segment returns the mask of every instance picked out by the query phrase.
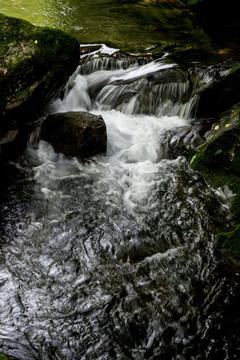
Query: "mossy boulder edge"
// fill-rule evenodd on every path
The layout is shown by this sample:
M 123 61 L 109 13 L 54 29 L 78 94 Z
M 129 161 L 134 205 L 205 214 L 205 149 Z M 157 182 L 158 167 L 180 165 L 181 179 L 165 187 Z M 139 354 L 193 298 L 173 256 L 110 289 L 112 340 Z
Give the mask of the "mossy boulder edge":
M 26 21 L 5 16 L 0 13 L 0 91 L 1 95 L 0 102 L 0 147 L 3 149 L 5 143 L 9 143 L 21 134 L 23 128 L 30 122 L 34 121 L 37 115 L 50 100 L 60 92 L 70 76 L 79 64 L 80 51 L 78 41 L 73 37 L 60 30 L 38 27 Z
M 224 233 L 219 233 L 217 236 L 217 248 L 221 250 L 224 254 L 232 259 L 232 261 L 238 265 L 240 265 L 240 225 L 239 225 L 233 230 L 235 231 Z
M 236 264 L 240 265 L 240 225 L 238 225 L 240 222 L 240 103 L 234 105 L 231 109 L 221 115 L 218 122 L 214 124 L 213 128 L 208 135 L 208 140 L 202 145 L 197 153 L 190 159 L 190 163 L 193 168 L 201 173 L 210 186 L 215 189 L 225 189 L 229 195 L 229 201 L 230 211 L 233 217 L 232 228 L 232 232 L 226 231 L 228 224 L 223 225 L 222 233 L 217 234 L 217 248 L 230 258 Z

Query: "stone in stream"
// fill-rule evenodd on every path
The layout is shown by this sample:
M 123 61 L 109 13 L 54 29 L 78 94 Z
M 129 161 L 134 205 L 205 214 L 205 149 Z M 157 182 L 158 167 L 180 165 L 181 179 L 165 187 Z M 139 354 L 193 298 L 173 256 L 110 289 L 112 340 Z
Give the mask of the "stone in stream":
M 98 154 L 106 152 L 107 144 L 106 124 L 100 115 L 96 115 L 86 112 L 67 112 L 65 113 L 57 113 L 49 115 L 44 122 L 41 129 L 40 138 L 50 143 L 53 147 L 55 151 L 71 157 L 76 157 L 79 159 L 85 159 Z

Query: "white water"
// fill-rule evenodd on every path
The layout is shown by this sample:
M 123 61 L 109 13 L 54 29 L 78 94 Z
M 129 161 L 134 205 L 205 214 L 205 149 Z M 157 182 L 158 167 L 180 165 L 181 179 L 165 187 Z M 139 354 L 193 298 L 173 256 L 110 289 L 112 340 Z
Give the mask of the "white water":
M 168 74 L 165 70 L 177 69 L 176 64 L 165 64 L 164 60 L 155 61 L 139 66 L 137 62 L 130 62 L 126 63 L 126 60 L 104 59 L 98 58 L 90 61 L 86 65 L 80 66 L 72 76 L 66 89 L 66 95 L 63 101 L 58 101 L 54 104 L 53 111 L 86 110 L 99 111 L 115 109 L 124 114 L 131 115 L 152 115 L 158 118 L 166 116 L 171 117 L 177 116 L 180 118 L 179 125 L 182 119 L 189 120 L 192 114 L 198 98 L 196 91 L 197 84 L 191 84 L 187 78 L 178 81 L 168 82 Z M 166 82 L 153 81 L 151 78 L 155 73 L 164 75 Z M 200 78 L 195 82 L 200 84 Z M 172 127 L 178 126 L 174 122 Z
M 96 157 L 85 163 L 56 154 L 50 145 L 41 140 L 38 151 L 30 149 L 41 163 L 34 167 L 32 176 L 20 183 L 19 194 L 9 197 L 7 206 L 13 212 L 14 224 L 6 217 L 6 235 L 9 239 L 1 249 L 0 280 L 0 304 L 3 308 L 0 317 L 0 350 L 19 359 L 60 360 L 99 360 L 188 359 L 199 359 L 209 353 L 215 341 L 208 333 L 215 318 L 212 314 L 211 308 L 221 292 L 223 282 L 212 275 L 216 266 L 213 253 L 212 216 L 213 208 L 217 219 L 221 219 L 222 209 L 213 194 L 190 168 L 185 159 L 180 157 L 174 160 L 162 160 L 160 143 L 162 134 L 167 130 L 189 124 L 191 97 L 188 103 L 175 102 L 175 116 L 147 115 L 136 113 L 136 102 L 132 98 L 117 109 L 109 109 L 102 103 L 100 93 L 108 93 L 112 77 L 126 76 L 135 80 L 136 72 L 142 81 L 141 67 L 134 66 L 128 69 L 101 70 L 82 76 L 78 69 L 69 82 L 64 99 L 58 99 L 51 107 L 51 112 L 87 110 L 101 115 L 106 122 L 108 138 L 107 154 Z M 168 92 L 160 99 L 166 106 L 173 90 L 175 97 L 181 97 L 186 84 L 168 84 Z M 158 97 L 160 93 L 153 90 L 149 96 Z M 138 83 L 138 95 L 143 91 Z M 227 347 L 224 338 L 220 345 Z M 121 89 L 121 85 L 115 84 L 116 89 Z M 146 68 L 155 68 L 154 63 Z
M 112 202 L 114 197 L 118 198 L 115 206 L 121 206 L 122 201 L 125 210 L 132 214 L 141 207 L 143 213 L 150 211 L 155 205 L 149 200 L 152 190 L 163 180 L 158 178 L 160 169 L 164 169 L 167 161 L 160 162 L 161 158 L 160 148 L 161 134 L 170 129 L 189 124 L 189 121 L 179 116 L 150 116 L 138 114 L 134 114 L 136 106 L 134 99 L 132 99 L 120 109 L 123 111 L 111 110 L 105 110 L 106 106 L 101 104 L 101 93 L 108 92 L 103 99 L 116 96 L 113 90 L 108 88 L 112 81 L 119 79 L 134 79 L 159 70 L 173 67 L 159 62 L 155 62 L 142 66 L 134 66 L 126 70 L 121 69 L 108 71 L 104 70 L 95 71 L 91 74 L 83 76 L 76 72 L 70 80 L 71 88 L 63 100 L 58 99 L 51 107 L 51 111 L 55 112 L 78 111 L 90 111 L 96 114 L 101 114 L 106 124 L 107 130 L 107 158 L 103 157 L 97 158 L 89 168 L 84 166 L 84 176 L 90 176 L 89 173 L 95 174 L 99 173 L 99 187 L 95 185 L 98 190 L 102 182 L 107 183 L 108 191 L 104 193 L 106 203 Z M 44 185 L 46 181 L 61 176 L 62 167 L 50 161 L 56 157 L 53 152 L 48 159 L 49 146 L 41 143 L 38 156 L 46 161 L 36 170 L 36 178 L 39 182 L 43 182 L 45 195 L 50 196 Z M 100 92 L 96 101 L 92 104 L 88 88 L 97 87 L 102 83 L 107 83 Z M 176 105 L 176 111 L 182 114 L 182 106 L 186 110 L 186 105 Z M 172 86 L 172 91 L 176 91 L 176 87 Z M 162 94 L 155 93 L 155 97 L 160 96 Z M 76 166 L 76 160 L 71 163 Z M 142 88 L 139 86 L 139 94 Z M 79 169 L 83 166 L 78 164 Z M 182 85 L 183 90 L 186 85 Z M 93 108 L 96 104 L 97 109 Z

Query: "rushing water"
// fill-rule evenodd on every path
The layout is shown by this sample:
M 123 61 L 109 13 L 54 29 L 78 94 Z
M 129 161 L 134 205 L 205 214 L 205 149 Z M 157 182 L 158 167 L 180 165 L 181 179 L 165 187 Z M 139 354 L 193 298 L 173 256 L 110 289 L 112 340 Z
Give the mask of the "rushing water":
M 189 77 L 178 83 L 154 83 L 158 74 L 175 69 L 175 65 L 165 64 L 163 59 L 141 65 L 106 59 L 96 59 L 81 65 L 70 79 L 63 98 L 55 101 L 49 111 L 87 110 L 102 115 L 107 125 L 108 147 L 107 156 L 98 156 L 85 163 L 55 154 L 50 145 L 41 140 L 36 150 L 30 144 L 21 161 L 9 165 L 10 185 L 6 185 L 1 197 L 3 221 L 0 270 L 0 351 L 20 359 L 70 359 L 135 359 L 239 359 L 239 334 L 235 333 L 234 319 L 229 310 L 235 303 L 234 286 L 219 273 L 218 257 L 214 252 L 214 232 L 222 221 L 226 221 L 226 211 L 199 175 L 194 172 L 183 157 L 169 160 L 160 152 L 164 131 L 191 124 L 190 114 L 196 101 L 194 86 L 189 86 Z M 150 103 L 143 102 L 146 97 Z

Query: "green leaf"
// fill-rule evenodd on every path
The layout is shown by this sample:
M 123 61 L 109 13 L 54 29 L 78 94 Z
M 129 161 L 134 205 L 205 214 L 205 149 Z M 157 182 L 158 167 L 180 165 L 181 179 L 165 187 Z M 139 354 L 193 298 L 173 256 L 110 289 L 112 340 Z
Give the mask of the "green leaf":
M 220 149 L 218 150 L 214 153 L 214 157 L 215 156 L 219 154 L 223 152 L 222 151 L 224 150 Z

